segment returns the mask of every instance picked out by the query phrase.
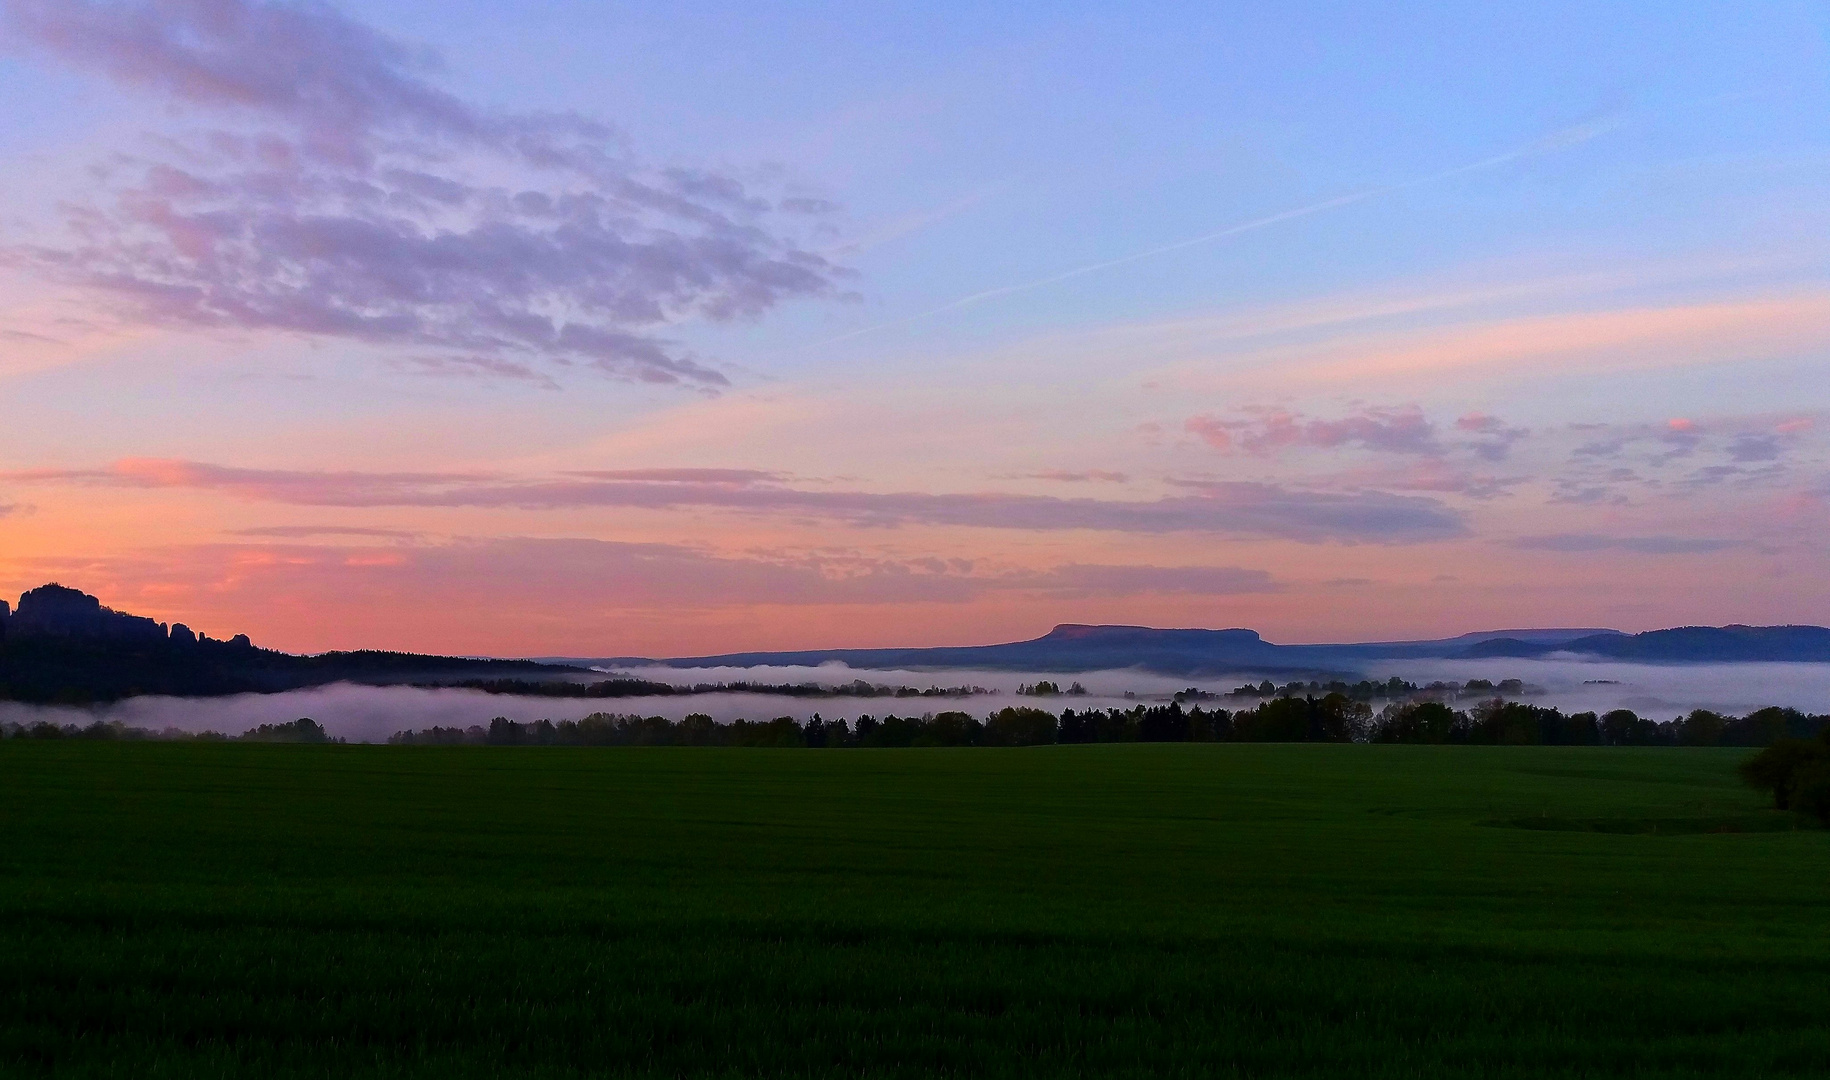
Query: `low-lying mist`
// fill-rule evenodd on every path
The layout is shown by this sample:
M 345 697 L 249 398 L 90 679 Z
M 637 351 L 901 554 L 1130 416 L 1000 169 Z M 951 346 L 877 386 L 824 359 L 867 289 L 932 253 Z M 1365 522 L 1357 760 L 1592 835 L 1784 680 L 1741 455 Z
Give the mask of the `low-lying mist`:
M 37 706 L 0 702 L 0 722 L 89 725 L 97 720 L 153 730 L 214 731 L 234 736 L 256 726 L 312 717 L 336 738 L 377 743 L 402 730 L 485 725 L 497 715 L 521 722 L 577 719 L 598 711 L 679 719 L 704 712 L 720 722 L 818 714 L 833 719 L 960 710 L 980 716 L 1010 704 L 1036 705 L 1050 710 L 1122 708 L 1166 699 L 1189 686 L 1220 694 L 1262 677 L 1245 674 L 1191 679 L 1127 669 L 1079 674 L 968 670 L 922 671 L 863 669 L 831 664 L 816 667 L 695 668 L 639 667 L 616 670 L 618 674 L 677 685 L 722 682 L 846 684 L 855 681 L 909 688 L 978 686 L 993 693 L 953 698 L 799 698 L 767 694 L 721 693 L 602 700 L 494 695 L 472 690 L 341 684 L 274 694 L 205 698 L 140 697 L 95 707 Z M 1391 661 L 1364 672 L 1370 678 L 1400 677 L 1411 682 L 1521 679 L 1541 691 L 1525 699 L 1569 712 L 1626 708 L 1652 719 L 1667 720 L 1699 707 L 1736 715 L 1774 704 L 1816 713 L 1830 712 L 1830 664 L 1787 663 L 1661 666 L 1553 658 Z M 1086 696 L 1019 697 L 1018 686 L 1042 681 L 1085 686 Z M 1256 699 L 1213 702 L 1227 708 L 1252 707 Z

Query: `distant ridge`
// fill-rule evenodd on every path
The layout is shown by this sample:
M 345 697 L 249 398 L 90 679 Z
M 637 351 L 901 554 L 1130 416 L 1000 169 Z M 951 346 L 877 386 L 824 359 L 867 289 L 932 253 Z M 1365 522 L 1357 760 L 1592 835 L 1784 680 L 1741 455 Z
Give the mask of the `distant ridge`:
M 1166 629 L 1121 625 L 1060 624 L 1040 638 L 993 645 L 919 648 L 839 649 L 739 653 L 663 659 L 633 657 L 565 658 L 563 662 L 615 667 L 650 664 L 680 668 L 775 666 L 814 666 L 836 662 L 859 668 L 1018 670 L 1067 674 L 1097 670 L 1133 668 L 1181 676 L 1356 672 L 1383 661 L 1409 659 L 1529 658 L 1561 653 L 1653 663 L 1717 663 L 1771 661 L 1830 661 L 1830 629 L 1810 626 L 1762 627 L 1692 627 L 1633 634 L 1602 628 L 1542 628 L 1474 632 L 1446 639 L 1304 645 L 1276 645 L 1249 629 Z
M 1216 664 L 1282 670 L 1288 667 L 1277 646 L 1263 641 L 1255 631 L 1244 629 L 1160 629 L 1136 626 L 1061 624 L 1042 637 L 1027 641 L 978 646 L 872 649 L 843 649 L 727 654 L 655 661 L 641 658 L 611 658 L 598 664 L 658 663 L 679 668 L 770 665 L 815 666 L 834 661 L 861 668 L 961 668 L 1063 672 L 1144 666 L 1163 671 L 1204 670 Z
M 1756 627 L 1736 624 L 1722 627 L 1692 626 L 1651 631 L 1629 635 L 1600 635 L 1584 637 L 1558 644 L 1529 640 L 1516 635 L 1493 638 L 1471 646 L 1467 655 L 1474 657 L 1539 657 L 1556 651 L 1639 662 L 1668 663 L 1801 662 L 1830 662 L 1830 628 L 1802 625 Z

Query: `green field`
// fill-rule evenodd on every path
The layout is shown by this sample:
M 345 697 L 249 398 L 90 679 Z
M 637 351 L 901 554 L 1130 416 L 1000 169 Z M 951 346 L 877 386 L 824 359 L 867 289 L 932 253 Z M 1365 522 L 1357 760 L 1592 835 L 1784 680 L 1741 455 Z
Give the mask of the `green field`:
M 1732 773 L 1747 750 L 1316 745 L 1110 745 L 1001 750 L 468 749 L 5 741 L 0 751 L 0 1073 L 121 1076 L 1042 1075 L 1562 1076 L 1823 1075 L 1830 1066 L 1830 834 L 1767 809 Z

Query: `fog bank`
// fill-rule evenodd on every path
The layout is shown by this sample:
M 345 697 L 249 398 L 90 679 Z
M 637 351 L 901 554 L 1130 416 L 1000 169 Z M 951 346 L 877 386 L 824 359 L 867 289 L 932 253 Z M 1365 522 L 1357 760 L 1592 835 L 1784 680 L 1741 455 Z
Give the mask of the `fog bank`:
M 336 685 L 274 694 L 205 698 L 140 697 L 104 706 L 73 708 L 0 702 L 0 722 L 87 725 L 101 719 L 154 730 L 213 731 L 235 736 L 253 727 L 311 716 L 333 735 L 353 741 L 380 742 L 400 730 L 485 725 L 497 715 L 521 722 L 578 719 L 595 712 L 659 715 L 676 721 L 691 713 L 705 713 L 722 722 L 819 715 L 834 719 L 961 710 L 980 716 L 1011 704 L 1036 705 L 1051 710 L 1120 708 L 1159 700 L 1189 686 L 1222 693 L 1253 679 L 1245 675 L 1193 680 L 1126 669 L 1073 675 L 972 670 L 922 671 L 859 669 L 831 663 L 817 667 L 678 669 L 655 667 L 618 669 L 618 673 L 675 685 L 738 681 L 838 685 L 858 680 L 892 687 L 979 686 L 995 693 L 956 698 L 802 698 L 765 694 L 721 693 L 680 696 L 580 699 L 494 695 L 472 690 Z M 1830 712 L 1830 664 L 1746 664 L 1658 666 L 1552 657 L 1540 659 L 1390 661 L 1367 672 L 1374 679 L 1396 675 L 1414 683 L 1517 678 L 1544 691 L 1526 700 L 1571 711 L 1628 708 L 1652 719 L 1666 720 L 1700 707 L 1737 715 L 1772 704 L 1818 713 Z M 1036 698 L 1017 696 L 1017 686 L 1042 680 L 1086 686 L 1087 696 Z M 1250 707 L 1255 700 L 1214 702 L 1227 708 Z

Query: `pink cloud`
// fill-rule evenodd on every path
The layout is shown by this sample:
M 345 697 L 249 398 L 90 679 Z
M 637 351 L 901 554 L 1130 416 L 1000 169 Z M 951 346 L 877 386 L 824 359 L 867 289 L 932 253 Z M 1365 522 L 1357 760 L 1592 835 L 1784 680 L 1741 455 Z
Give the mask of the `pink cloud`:
M 1830 292 L 1808 292 L 1753 300 L 1555 314 L 1502 319 L 1403 333 L 1347 338 L 1323 349 L 1310 347 L 1278 368 L 1281 376 L 1334 386 L 1349 380 L 1387 380 L 1433 372 L 1445 375 L 1462 369 L 1528 365 L 1540 371 L 1579 365 L 1586 370 L 1617 366 L 1646 367 L 1760 357 L 1822 347 L 1830 330 Z
M 1233 446 L 1233 435 L 1226 422 L 1209 415 L 1190 417 L 1184 424 L 1185 430 L 1196 435 L 1214 449 L 1224 452 L 1230 452 Z
M 886 527 L 915 524 L 1034 531 L 1091 530 L 1149 534 L 1186 532 L 1318 542 L 1412 543 L 1454 538 L 1467 532 L 1463 516 L 1432 499 L 1370 491 L 1345 493 L 1308 491 L 1258 483 L 1198 481 L 1184 484 L 1200 494 L 1145 500 L 1065 498 L 992 492 L 961 493 L 809 491 L 759 479 L 774 474 L 720 470 L 712 483 L 692 470 L 665 470 L 670 479 L 529 478 L 467 473 L 378 473 L 263 470 L 159 459 L 126 459 L 108 468 L 88 470 L 37 470 L 0 474 L 14 481 L 98 486 L 210 490 L 247 500 L 311 506 L 372 507 L 394 506 L 508 508 L 534 510 L 612 506 L 659 510 L 702 506 L 749 514 L 810 516 L 857 526 Z

